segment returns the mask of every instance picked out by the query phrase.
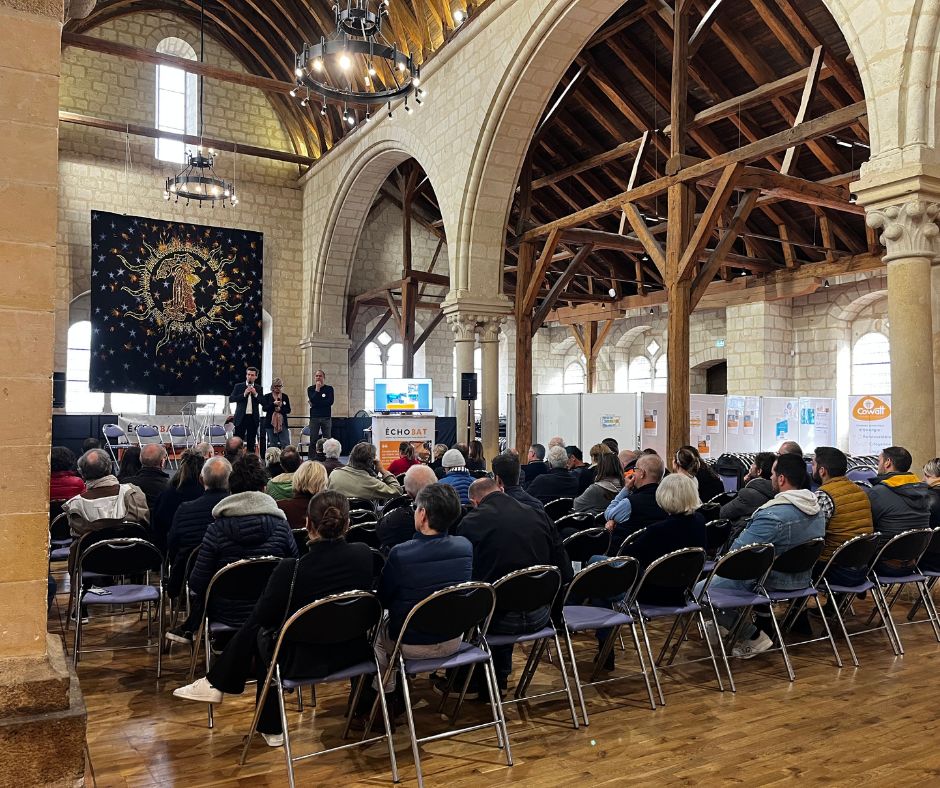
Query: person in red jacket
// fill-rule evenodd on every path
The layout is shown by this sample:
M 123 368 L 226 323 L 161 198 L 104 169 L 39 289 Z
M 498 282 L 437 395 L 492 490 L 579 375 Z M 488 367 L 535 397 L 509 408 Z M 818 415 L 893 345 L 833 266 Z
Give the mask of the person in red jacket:
M 65 446 L 56 446 L 51 449 L 50 463 L 51 467 L 50 486 L 50 501 L 65 501 L 85 491 L 86 487 L 84 482 L 76 471 L 76 459 L 74 453 Z
M 399 457 L 390 463 L 388 468 L 389 472 L 396 476 L 404 473 L 412 466 L 420 463 L 420 460 L 416 459 L 414 446 L 410 443 L 406 442 L 401 442 L 399 446 Z

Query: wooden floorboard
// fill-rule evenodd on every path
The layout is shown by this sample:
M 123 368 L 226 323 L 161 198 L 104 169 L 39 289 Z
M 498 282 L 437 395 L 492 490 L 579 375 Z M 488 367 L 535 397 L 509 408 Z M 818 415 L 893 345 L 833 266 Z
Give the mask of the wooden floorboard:
M 839 643 L 847 667 L 838 670 L 825 641 L 792 650 L 797 681 L 788 683 L 779 652 L 733 663 L 738 693 L 719 693 L 708 663 L 686 665 L 663 675 L 667 706 L 651 712 L 640 679 L 629 678 L 586 693 L 591 725 L 573 731 L 562 696 L 507 711 L 515 766 L 508 768 L 490 730 L 423 746 L 422 763 L 427 786 L 536 786 L 661 784 L 682 786 L 723 784 L 780 785 L 801 778 L 822 785 L 847 785 L 861 781 L 898 785 L 940 785 L 940 757 L 936 754 L 939 647 L 928 624 L 902 627 L 906 655 L 895 659 L 882 632 L 865 635 L 855 641 L 862 667 L 851 668 L 845 644 Z M 214 730 L 207 730 L 205 706 L 172 698 L 171 691 L 185 682 L 188 659 L 177 646 L 164 663 L 164 678 L 156 682 L 154 651 L 116 651 L 85 655 L 77 668 L 88 709 L 88 742 L 91 761 L 86 784 L 102 786 L 182 786 L 186 788 L 287 785 L 283 751 L 254 742 L 247 765 L 238 767 L 241 742 L 250 722 L 254 693 L 227 698 L 216 710 Z M 297 785 L 379 786 L 389 784 L 391 774 L 384 744 L 304 761 L 296 765 Z M 294 753 L 339 743 L 346 689 L 337 686 L 321 691 L 318 707 L 297 714 L 294 696 L 287 696 Z M 145 633 L 145 625 L 132 616 L 111 622 L 91 621 L 86 645 L 91 646 L 105 634 L 128 645 Z M 443 729 L 435 711 L 437 699 L 426 680 L 416 681 L 416 711 L 419 733 Z M 417 784 L 403 716 L 394 739 L 403 785 Z M 560 686 L 556 669 L 544 662 L 533 684 L 532 693 Z M 617 654 L 618 674 L 635 670 L 635 655 L 630 648 Z M 488 707 L 468 702 L 461 720 L 484 721 Z M 579 642 L 579 665 L 588 672 L 594 647 L 589 639 Z M 682 650 L 689 658 L 703 655 L 703 646 L 695 640 Z M 53 613 L 49 631 L 60 632 L 60 623 Z M 517 648 L 516 670 L 522 669 L 522 656 Z

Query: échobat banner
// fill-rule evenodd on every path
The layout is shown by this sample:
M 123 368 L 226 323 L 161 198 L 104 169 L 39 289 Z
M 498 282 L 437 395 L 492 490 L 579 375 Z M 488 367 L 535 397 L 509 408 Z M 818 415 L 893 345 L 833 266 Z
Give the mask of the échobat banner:
M 849 421 L 849 453 L 853 455 L 877 455 L 886 447 L 892 445 L 891 395 L 855 395 L 850 398 Z

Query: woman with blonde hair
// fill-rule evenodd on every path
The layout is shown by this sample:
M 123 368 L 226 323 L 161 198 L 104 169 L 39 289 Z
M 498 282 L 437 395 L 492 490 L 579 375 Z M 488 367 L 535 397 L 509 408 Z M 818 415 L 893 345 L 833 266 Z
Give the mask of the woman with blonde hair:
M 292 529 L 304 528 L 309 504 L 312 498 L 327 487 L 328 475 L 324 466 L 320 462 L 307 460 L 302 463 L 292 477 L 292 498 L 277 500 L 277 505 L 285 514 Z

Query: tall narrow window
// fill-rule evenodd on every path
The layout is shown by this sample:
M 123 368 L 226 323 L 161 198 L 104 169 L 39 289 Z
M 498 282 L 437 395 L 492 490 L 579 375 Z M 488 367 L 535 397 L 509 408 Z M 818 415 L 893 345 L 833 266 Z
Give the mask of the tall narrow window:
M 91 341 L 91 322 L 86 320 L 77 322 L 70 326 L 67 338 L 66 399 L 66 411 L 74 413 L 100 413 L 104 406 L 104 394 L 99 392 L 89 392 L 90 345 Z
M 630 362 L 628 370 L 628 382 L 627 391 L 630 393 L 640 393 L 652 390 L 651 381 L 651 365 L 649 359 L 644 356 L 636 356 Z
M 156 125 L 158 129 L 183 134 L 199 134 L 197 115 L 198 99 L 198 79 L 196 75 L 170 65 L 157 65 L 156 70 Z M 156 156 L 159 160 L 179 163 L 183 160 L 185 145 L 181 141 L 159 138 L 156 141 Z M 196 60 L 196 54 L 193 48 L 182 39 L 171 37 L 160 41 L 156 52 Z
M 852 394 L 891 394 L 891 366 L 889 340 L 885 335 L 877 332 L 871 332 L 860 337 L 854 346 L 852 354 Z
M 585 372 L 584 367 L 580 361 L 572 361 L 567 366 L 564 372 L 563 379 L 563 393 L 567 394 L 574 393 L 583 393 L 585 386 Z

